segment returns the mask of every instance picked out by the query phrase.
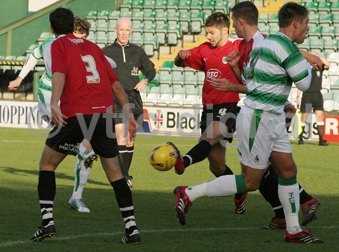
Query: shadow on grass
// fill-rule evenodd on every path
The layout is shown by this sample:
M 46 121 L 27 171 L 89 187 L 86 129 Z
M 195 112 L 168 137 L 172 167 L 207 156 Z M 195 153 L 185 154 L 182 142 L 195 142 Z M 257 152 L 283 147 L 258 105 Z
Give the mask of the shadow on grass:
M 85 192 L 84 198 L 91 210 L 91 214 L 80 214 L 68 208 L 67 201 L 71 187 L 57 188 L 57 193 L 54 215 L 58 232 L 57 239 L 42 242 L 38 244 L 30 242 L 29 239 L 40 222 L 40 213 L 36 191 L 32 190 L 19 188 L 15 189 L 0 188 L 1 202 L 0 241 L 0 251 L 57 251 L 135 251 L 220 251 L 339 251 L 339 218 L 337 214 L 337 199 L 333 197 L 317 195 L 321 202 L 321 207 L 318 220 L 310 224 L 315 233 L 325 240 L 325 244 L 312 247 L 306 247 L 287 244 L 282 241 L 282 231 L 263 230 L 263 226 L 269 222 L 272 212 L 259 194 L 250 194 L 247 214 L 241 216 L 233 214 L 233 206 L 232 197 L 207 199 L 202 199 L 195 202 L 187 217 L 187 226 L 180 226 L 177 222 L 174 209 L 174 197 L 171 192 L 143 191 L 134 190 L 137 222 L 142 232 L 143 244 L 139 246 L 127 247 L 119 244 L 122 228 L 121 218 L 115 200 L 113 191 L 108 185 L 107 188 L 99 189 L 88 188 Z
M 4 172 L 14 175 L 22 174 L 33 175 L 37 176 L 38 175 L 38 171 L 37 170 L 33 171 L 34 170 L 29 170 L 21 169 L 16 167 L 12 167 L 0 166 L 0 169 Z M 72 176 L 67 175 L 58 171 L 56 173 L 56 178 L 74 181 L 74 177 Z M 89 178 L 87 183 L 95 185 L 106 185 L 105 183 L 99 182 Z

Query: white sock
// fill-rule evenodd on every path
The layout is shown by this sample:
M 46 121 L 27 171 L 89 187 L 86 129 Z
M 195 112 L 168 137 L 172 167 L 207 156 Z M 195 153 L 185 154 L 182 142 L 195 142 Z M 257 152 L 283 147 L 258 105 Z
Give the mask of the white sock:
M 226 176 L 221 176 L 209 182 L 186 188 L 186 192 L 192 202 L 198 198 L 205 196 L 211 197 L 220 196 L 225 196 L 232 195 L 236 193 L 237 193 L 237 188 L 236 184 L 235 175 L 224 175 Z
M 281 204 L 282 204 L 285 216 L 286 224 L 286 228 L 288 233 L 293 234 L 300 232 L 302 230 L 299 223 L 299 218 L 298 214 L 299 212 L 300 206 L 299 187 L 297 183 L 296 183 L 292 185 L 283 185 L 279 184 L 278 187 L 278 193 Z
M 81 142 L 79 145 L 78 150 L 78 154 L 82 157 L 84 157 L 86 152 L 88 152 L 88 151 L 84 144 Z
M 198 198 L 205 196 L 207 196 L 207 183 L 203 183 L 198 185 L 189 187 L 185 189 L 186 194 L 187 194 L 191 201 L 192 202 Z
M 209 197 L 222 196 L 226 196 L 233 195 L 237 193 L 237 189 L 235 175 L 225 175 L 217 178 L 207 183 L 207 196 Z
M 84 161 L 79 158 L 79 156 L 77 156 L 77 159 L 75 167 L 75 174 L 74 187 L 73 191 L 72 198 L 77 199 L 81 199 L 83 194 L 84 186 L 86 185 L 90 172 L 91 168 L 86 168 L 84 164 Z

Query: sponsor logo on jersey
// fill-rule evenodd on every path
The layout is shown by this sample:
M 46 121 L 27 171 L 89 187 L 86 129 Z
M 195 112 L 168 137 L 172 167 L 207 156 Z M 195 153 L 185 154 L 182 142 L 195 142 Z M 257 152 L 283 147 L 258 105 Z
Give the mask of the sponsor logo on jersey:
M 134 76 L 138 76 L 139 74 L 139 68 L 137 67 L 133 67 L 133 69 L 131 71 L 131 75 Z
M 69 39 L 72 43 L 77 44 L 83 43 L 85 41 L 82 39 L 78 38 L 76 39 Z
M 213 79 L 219 79 L 221 77 L 221 73 L 220 70 L 216 69 L 209 69 L 206 74 L 206 79 L 207 81 L 211 81 Z

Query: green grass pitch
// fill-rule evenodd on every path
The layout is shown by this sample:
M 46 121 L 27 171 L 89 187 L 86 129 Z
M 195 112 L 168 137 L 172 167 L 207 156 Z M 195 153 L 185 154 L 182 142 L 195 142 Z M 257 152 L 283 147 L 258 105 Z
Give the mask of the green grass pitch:
M 189 213 L 186 226 L 180 226 L 175 218 L 173 188 L 177 185 L 193 185 L 213 178 L 208 169 L 207 161 L 191 166 L 183 176 L 176 176 L 173 171 L 159 172 L 153 169 L 148 163 L 149 154 L 154 146 L 171 140 L 184 152 L 197 141 L 193 138 L 149 136 L 140 134 L 137 138 L 135 155 L 130 173 L 134 176 L 134 196 L 137 221 L 142 233 L 143 243 L 135 246 L 119 244 L 122 229 L 122 225 L 112 189 L 107 183 L 99 162 L 95 162 L 84 196 L 91 210 L 91 214 L 80 214 L 70 209 L 66 203 L 73 187 L 73 171 L 74 157 L 68 157 L 57 170 L 57 192 L 54 215 L 56 220 L 57 236 L 53 239 L 34 244 L 29 240 L 40 221 L 37 191 L 36 193 L 38 161 L 47 132 L 42 130 L 0 129 L 0 251 L 148 251 L 202 251 L 206 252 L 215 251 L 323 251 L 330 252 L 339 251 L 339 181 L 339 145 L 331 145 L 323 148 L 310 143 L 303 146 L 293 145 L 295 159 L 298 166 L 298 179 L 307 191 L 319 198 L 321 203 L 318 219 L 308 226 L 326 243 L 315 245 L 286 244 L 283 240 L 281 231 L 269 231 L 262 228 L 270 220 L 272 213 L 269 206 L 258 193 L 250 193 L 248 200 L 248 212 L 242 216 L 234 216 L 233 211 L 233 197 L 209 198 L 196 201 Z M 239 166 L 234 144 L 231 144 L 227 154 L 228 163 L 238 174 Z

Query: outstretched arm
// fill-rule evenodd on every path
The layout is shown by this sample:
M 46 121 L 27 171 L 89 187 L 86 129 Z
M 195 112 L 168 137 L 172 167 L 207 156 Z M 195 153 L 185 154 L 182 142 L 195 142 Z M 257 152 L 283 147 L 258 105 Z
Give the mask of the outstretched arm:
M 34 54 L 31 54 L 21 70 L 18 76 L 15 80 L 9 82 L 9 86 L 8 87 L 9 91 L 16 91 L 19 87 L 21 84 L 23 80 L 29 73 L 29 72 L 33 70 L 36 65 L 38 61 L 33 55 Z

